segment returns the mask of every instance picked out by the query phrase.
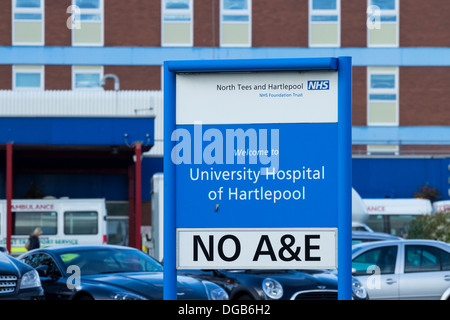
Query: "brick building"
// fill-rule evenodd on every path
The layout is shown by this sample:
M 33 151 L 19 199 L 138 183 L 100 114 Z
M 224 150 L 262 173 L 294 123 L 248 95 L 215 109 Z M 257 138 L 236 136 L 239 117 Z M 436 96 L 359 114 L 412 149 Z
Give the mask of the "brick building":
M 450 11 L 450 2 L 434 0 L 424 2 L 416 0 L 154 0 L 12 0 L 0 2 L 0 88 L 3 102 L 7 101 L 6 94 L 19 95 L 26 91 L 38 92 L 69 91 L 77 95 L 96 93 L 106 94 L 114 89 L 115 82 L 108 80 L 102 89 L 101 79 L 106 75 L 113 74 L 120 79 L 120 92 L 160 92 L 162 88 L 162 65 L 165 60 L 196 59 L 231 59 L 283 58 L 348 55 L 353 57 L 353 184 L 363 197 L 410 197 L 419 185 L 428 184 L 438 188 L 444 199 L 450 198 L 450 155 L 449 111 L 450 91 L 447 87 L 450 82 L 450 22 L 444 13 Z M 152 174 L 162 169 L 161 128 L 158 124 L 161 114 L 156 98 L 149 98 L 152 105 L 139 104 L 130 111 L 134 121 L 143 120 L 138 110 L 152 108 L 156 115 L 154 140 L 145 148 L 143 162 L 142 198 L 145 212 L 150 210 L 149 180 Z M 23 145 L 33 144 L 35 148 L 21 146 L 14 137 L 0 135 L 2 144 L 14 139 L 19 165 L 15 173 L 18 180 L 14 187 L 14 197 L 20 197 L 30 180 L 29 171 L 58 197 L 57 188 L 51 188 L 50 170 L 44 166 L 32 168 L 21 167 L 20 150 L 36 160 L 49 152 L 43 145 L 52 145 L 52 140 L 22 141 Z M 99 195 L 104 192 L 110 203 L 120 202 L 129 203 L 134 197 L 126 180 L 132 178 L 129 166 L 133 164 L 129 138 L 113 144 L 126 155 L 106 174 L 118 174 L 121 178 L 112 178 L 122 192 L 92 190 Z M 14 115 L 16 104 L 8 101 L 8 108 L 0 110 L 1 120 L 44 117 L 40 106 L 33 106 L 33 101 Z M 90 148 L 84 148 L 87 157 L 95 157 L 99 162 L 92 167 L 86 166 L 77 168 L 87 174 L 102 166 L 106 153 L 95 155 Z M 68 158 L 78 148 L 69 148 L 63 147 L 54 148 L 62 158 Z M 70 196 L 84 196 L 82 182 L 68 191 Z M 88 146 L 87 135 L 75 142 L 81 146 Z M 143 224 L 150 224 L 150 214 L 143 214 Z M 101 150 L 111 148 L 110 142 L 103 141 Z M 75 174 L 62 167 L 58 174 Z M 148 134 L 145 129 L 137 127 L 140 135 Z M 100 181 L 98 175 L 92 174 L 91 181 Z M 84 124 L 75 121 L 74 126 L 79 127 Z M 93 117 L 89 112 L 81 116 Z M 106 119 L 111 115 L 99 114 Z

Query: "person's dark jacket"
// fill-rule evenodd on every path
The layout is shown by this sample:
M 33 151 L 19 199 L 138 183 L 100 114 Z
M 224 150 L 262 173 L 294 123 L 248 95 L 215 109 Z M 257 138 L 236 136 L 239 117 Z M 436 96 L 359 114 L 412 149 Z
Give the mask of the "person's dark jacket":
M 29 240 L 29 245 L 28 250 L 32 250 L 38 248 L 40 248 L 40 244 L 39 237 L 35 235 L 30 235 Z

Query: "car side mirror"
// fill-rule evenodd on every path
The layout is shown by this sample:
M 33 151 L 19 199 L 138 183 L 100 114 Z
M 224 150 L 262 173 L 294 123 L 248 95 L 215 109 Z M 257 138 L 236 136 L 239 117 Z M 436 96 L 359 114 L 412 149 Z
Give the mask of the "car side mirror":
M 49 275 L 48 276 L 48 271 L 49 267 L 46 265 L 41 265 L 35 268 L 38 273 L 40 277 L 48 277 Z
M 356 270 L 357 269 L 353 268 L 350 270 L 352 271 L 352 275 L 355 275 L 356 274 Z

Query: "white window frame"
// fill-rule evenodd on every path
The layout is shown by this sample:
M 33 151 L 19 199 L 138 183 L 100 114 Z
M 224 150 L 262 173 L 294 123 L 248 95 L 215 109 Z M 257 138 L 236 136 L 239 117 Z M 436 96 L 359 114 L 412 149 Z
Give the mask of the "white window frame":
M 100 21 L 92 21 L 86 20 L 86 21 L 80 19 L 81 24 L 88 23 L 100 23 L 101 25 L 101 42 L 96 44 L 90 43 L 75 43 L 74 40 L 74 33 L 76 32 L 76 28 L 72 28 L 71 32 L 72 42 L 72 46 L 94 46 L 92 47 L 100 46 L 98 47 L 104 46 L 104 32 L 105 34 L 104 25 L 104 0 L 99 0 L 99 8 L 97 9 L 93 9 L 79 8 L 81 15 L 86 14 L 99 14 L 101 18 Z M 76 6 L 76 0 L 72 0 L 72 6 Z M 72 14 L 76 14 L 74 9 L 72 9 Z
M 193 36 L 194 38 L 193 31 L 194 17 L 193 10 L 194 0 L 189 0 L 189 9 L 165 9 L 165 0 L 161 0 L 161 46 L 166 47 L 178 47 L 176 46 L 193 47 Z M 169 44 L 163 43 L 165 29 L 164 31 L 164 23 L 174 23 L 183 22 L 183 20 L 165 21 L 164 18 L 166 14 L 171 15 L 189 15 L 190 17 L 189 24 L 190 22 L 190 31 L 191 37 L 189 43 L 183 43 L 177 44 L 173 43 Z
M 309 0 L 309 11 L 308 20 L 309 24 L 308 29 L 308 42 L 309 47 L 341 47 L 341 0 L 336 0 L 336 9 L 333 10 L 313 9 L 313 0 Z M 311 25 L 316 23 L 325 24 L 338 24 L 338 44 L 311 44 Z M 337 16 L 337 21 L 312 21 L 312 16 Z
M 13 90 L 32 90 L 37 91 L 44 90 L 45 86 L 45 70 L 44 66 L 40 66 L 39 70 L 36 68 L 28 68 L 25 66 L 21 65 L 21 69 L 18 69 L 16 65 L 13 65 L 12 74 L 13 72 L 12 86 Z M 34 74 L 39 73 L 40 75 L 40 87 L 18 87 L 16 86 L 17 74 L 20 74 Z
M 104 75 L 104 66 L 72 66 L 72 90 L 82 91 L 89 90 L 87 91 L 100 90 L 104 90 L 104 89 L 101 85 L 101 81 Z M 100 85 L 99 87 L 87 88 L 77 88 L 76 85 L 76 75 L 79 74 L 87 74 L 98 73 L 93 71 L 92 67 L 99 67 L 99 75 Z
M 38 45 L 44 45 L 45 41 L 45 0 L 40 0 L 40 8 L 17 8 L 16 6 L 17 0 L 12 0 L 12 15 L 11 19 L 12 23 L 12 45 L 34 46 Z M 15 21 L 28 22 L 41 22 L 42 42 L 14 42 L 15 28 Z M 16 20 L 15 18 L 15 14 L 22 14 L 20 13 L 27 14 L 41 14 L 41 20 L 33 20 L 22 19 Z
M 400 21 L 400 1 L 398 0 L 394 0 L 395 2 L 395 8 L 394 10 L 390 9 L 381 9 L 380 7 L 380 22 L 379 20 L 382 29 L 383 24 L 391 24 L 396 23 L 396 35 L 397 43 L 395 44 L 371 44 L 370 41 L 370 32 L 367 32 L 366 39 L 367 43 L 367 47 L 394 47 L 392 48 L 399 47 L 400 38 L 399 40 L 400 33 L 399 35 Z M 395 22 L 387 21 L 381 21 L 381 20 L 383 16 L 396 16 L 396 20 Z M 372 5 L 372 0 L 367 0 L 367 5 L 368 7 Z
M 224 0 L 220 0 L 220 47 L 252 47 L 252 0 L 247 0 L 247 9 L 234 10 L 224 9 Z M 241 16 L 248 15 L 249 35 L 248 33 L 249 43 L 247 44 L 222 44 L 222 27 L 224 23 L 227 24 L 239 23 L 241 22 L 225 21 L 223 19 L 224 16 L 230 16 L 236 15 L 234 16 Z
M 367 70 L 367 105 L 369 106 L 371 102 L 383 103 L 384 102 L 396 102 L 396 123 L 387 122 L 389 123 L 370 123 L 370 110 L 367 110 L 367 122 L 368 126 L 399 126 L 399 68 L 394 66 L 395 70 L 391 71 L 387 71 L 382 69 L 378 70 L 368 67 Z M 394 75 L 395 78 L 394 83 L 395 88 L 371 88 L 371 75 Z M 395 94 L 396 98 L 395 100 L 370 99 L 371 94 Z

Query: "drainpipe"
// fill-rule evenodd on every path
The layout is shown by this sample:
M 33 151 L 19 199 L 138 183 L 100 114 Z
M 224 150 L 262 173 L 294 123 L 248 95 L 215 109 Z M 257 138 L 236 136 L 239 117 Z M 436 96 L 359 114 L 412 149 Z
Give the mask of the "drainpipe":
M 119 91 L 120 89 L 120 83 L 119 78 L 117 75 L 113 74 L 105 74 L 101 80 L 101 86 L 104 87 L 105 87 L 107 78 L 108 79 L 113 79 L 114 81 L 114 89 L 115 91 Z

